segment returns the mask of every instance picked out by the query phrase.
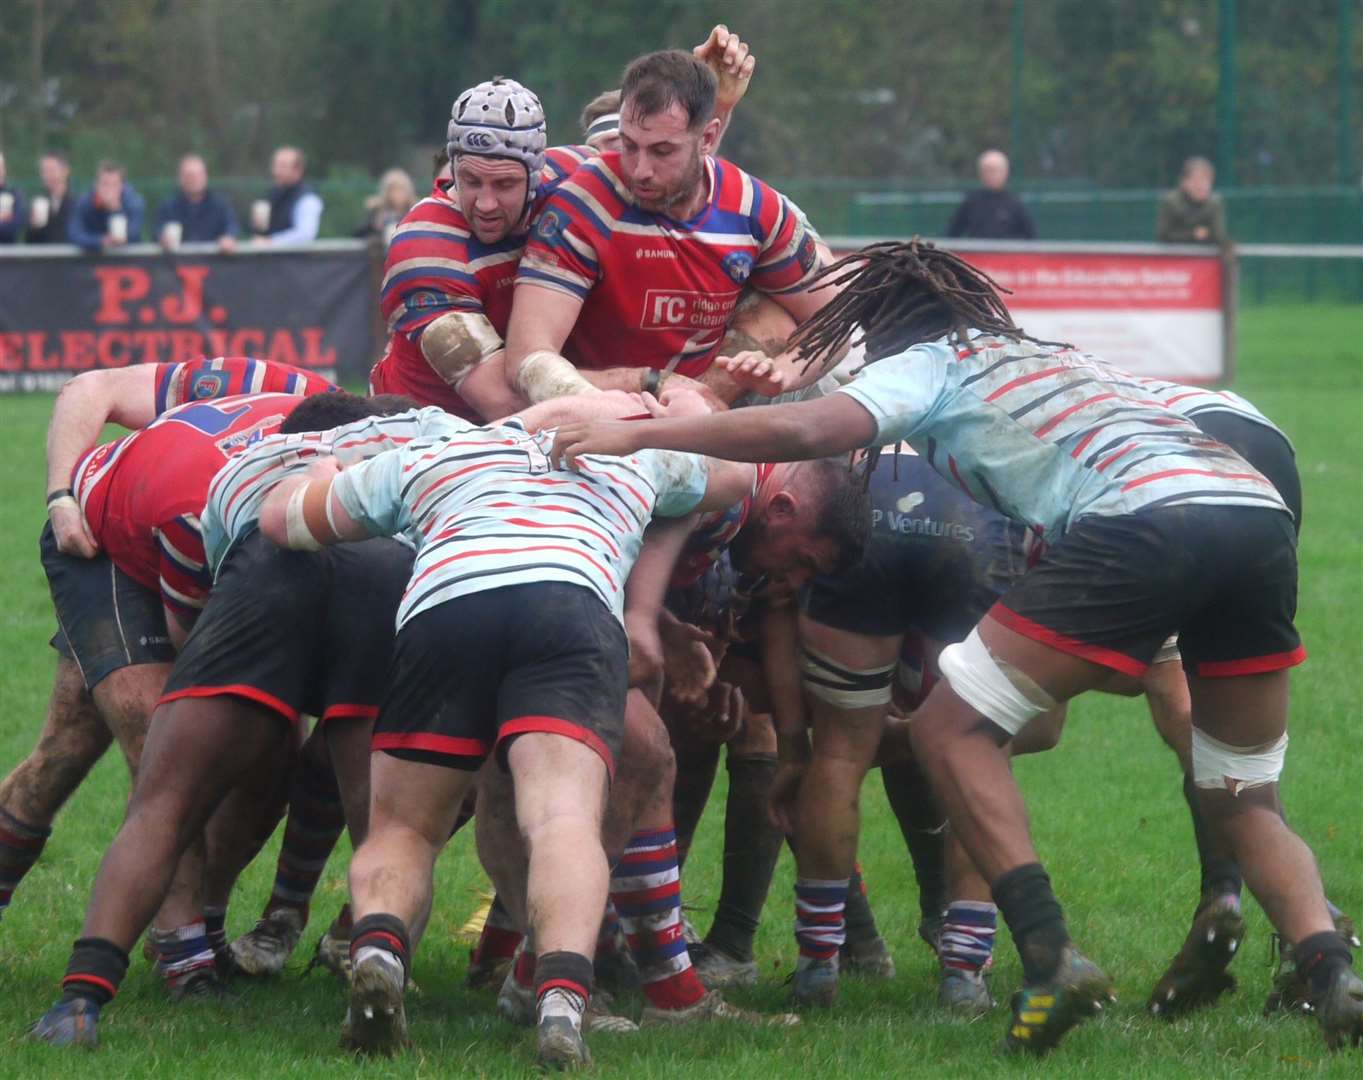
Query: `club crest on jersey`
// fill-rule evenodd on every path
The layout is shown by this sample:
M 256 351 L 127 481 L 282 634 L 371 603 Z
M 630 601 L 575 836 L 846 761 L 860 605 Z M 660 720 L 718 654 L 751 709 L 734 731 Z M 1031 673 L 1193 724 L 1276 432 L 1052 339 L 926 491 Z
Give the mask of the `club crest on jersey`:
M 549 209 L 543 212 L 535 228 L 536 235 L 542 240 L 551 241 L 562 231 L 566 223 L 562 214 L 555 210 Z
M 805 272 L 809 272 L 815 265 L 818 260 L 818 253 L 814 238 L 807 231 L 797 250 L 797 259 L 800 266 Z
M 748 252 L 736 251 L 726 255 L 722 261 L 722 267 L 728 276 L 738 285 L 743 285 L 750 275 L 753 264 L 753 258 Z
M 193 381 L 189 397 L 193 400 L 213 399 L 221 396 L 226 384 L 226 379 L 224 375 L 217 373 L 198 374 Z
M 445 301 L 440 294 L 432 291 L 419 291 L 408 297 L 405 302 L 406 306 L 410 309 L 422 309 L 443 306 Z

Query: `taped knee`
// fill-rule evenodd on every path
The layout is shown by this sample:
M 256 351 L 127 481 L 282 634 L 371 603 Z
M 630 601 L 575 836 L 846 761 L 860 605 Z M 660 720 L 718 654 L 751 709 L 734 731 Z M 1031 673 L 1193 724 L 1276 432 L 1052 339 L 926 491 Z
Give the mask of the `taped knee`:
M 856 669 L 843 666 L 823 655 L 807 648 L 801 648 L 800 667 L 804 688 L 815 698 L 842 709 L 860 709 L 886 705 L 891 701 L 891 689 L 896 663 L 869 669 Z
M 963 642 L 947 646 L 940 655 L 938 666 L 955 694 L 988 719 L 1011 735 L 1015 735 L 1032 718 L 1056 706 L 1056 700 L 1026 674 L 1012 665 L 994 658 L 975 628 Z
M 1247 789 L 1276 783 L 1282 772 L 1288 740 L 1286 733 L 1273 742 L 1246 748 L 1229 745 L 1214 738 L 1194 726 L 1191 733 L 1191 751 L 1194 785 L 1199 788 L 1227 790 L 1233 797 Z

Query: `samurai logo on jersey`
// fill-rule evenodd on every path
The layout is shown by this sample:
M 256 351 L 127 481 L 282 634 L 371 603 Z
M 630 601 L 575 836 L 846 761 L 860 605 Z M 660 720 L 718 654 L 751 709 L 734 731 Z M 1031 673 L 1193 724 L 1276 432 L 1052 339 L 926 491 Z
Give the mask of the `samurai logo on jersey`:
M 703 292 L 650 289 L 645 292 L 640 328 L 647 330 L 674 330 L 680 327 L 696 329 L 721 329 L 726 327 L 737 301 L 737 294 L 725 297 Z

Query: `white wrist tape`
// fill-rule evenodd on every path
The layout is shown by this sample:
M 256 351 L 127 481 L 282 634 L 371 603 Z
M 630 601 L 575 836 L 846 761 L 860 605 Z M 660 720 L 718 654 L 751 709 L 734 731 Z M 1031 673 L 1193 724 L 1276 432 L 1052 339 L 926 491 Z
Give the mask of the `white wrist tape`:
M 80 512 L 80 504 L 72 495 L 64 495 L 51 501 L 47 506 L 49 516 L 54 509 L 60 507 L 69 507 Z
M 1032 718 L 1054 707 L 1057 702 L 1027 675 L 1011 665 L 996 661 L 975 628 L 963 642 L 946 647 L 940 654 L 938 666 L 956 695 L 1009 734 L 1014 735 Z
M 516 377 L 517 388 L 527 400 L 534 404 L 551 398 L 583 393 L 597 392 L 597 388 L 592 384 L 564 357 L 550 350 L 537 350 L 527 355 L 520 367 Z
M 1221 742 L 1193 726 L 1191 734 L 1191 751 L 1194 785 L 1199 788 L 1228 790 L 1233 797 L 1246 789 L 1276 783 L 1282 772 L 1288 740 L 1286 733 L 1273 742 L 1252 747 L 1240 748 Z
M 865 670 L 851 669 L 838 664 L 827 657 L 806 647 L 800 649 L 800 668 L 804 688 L 810 695 L 833 706 L 844 709 L 861 709 L 889 704 L 892 696 L 891 685 L 895 664 Z
M 298 486 L 290 497 L 286 506 L 286 537 L 288 545 L 291 549 L 309 551 L 319 551 L 321 546 L 307 525 L 304 513 L 304 500 L 309 484 L 305 483 Z

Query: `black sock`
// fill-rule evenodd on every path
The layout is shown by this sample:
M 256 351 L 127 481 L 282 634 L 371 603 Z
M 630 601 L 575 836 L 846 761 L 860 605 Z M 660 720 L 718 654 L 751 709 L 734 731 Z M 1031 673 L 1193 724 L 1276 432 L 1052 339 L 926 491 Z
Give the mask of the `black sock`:
M 738 960 L 751 961 L 754 938 L 783 842 L 782 835 L 767 818 L 767 801 L 777 764 L 777 756 L 769 754 L 730 755 L 727 761 L 729 784 L 726 804 L 722 885 L 715 918 L 705 941 Z
M 64 1000 L 83 998 L 98 1006 L 106 1005 L 115 996 L 128 967 L 129 955 L 110 940 L 99 938 L 82 938 L 75 941 L 62 986 Z
M 677 752 L 673 802 L 673 820 L 678 852 L 679 867 L 683 865 L 711 792 L 719 761 L 720 744 L 705 744 L 693 751 Z
M 1352 953 L 1341 937 L 1333 930 L 1316 933 L 1306 938 L 1296 946 L 1295 953 L 1298 971 L 1306 976 L 1310 983 L 1313 997 L 1325 993 L 1339 968 L 1352 966 Z
M 849 880 L 844 913 L 845 938 L 848 945 L 873 940 L 879 936 L 873 911 L 870 905 L 860 866 L 857 863 Z
M 1059 965 L 1061 950 L 1070 940 L 1060 904 L 1054 894 L 1049 877 L 1040 863 L 1021 865 L 1003 875 L 991 885 L 994 900 L 1008 925 L 1022 962 L 1025 982 L 1034 984 L 1045 981 L 1053 975 Z
M 594 970 L 592 961 L 582 954 L 561 950 L 543 954 L 537 957 L 535 973 L 535 994 L 537 1002 L 547 991 L 557 988 L 565 989 L 580 996 L 585 1007 L 591 993 Z
M 1183 792 L 1190 811 L 1201 868 L 1201 893 L 1202 897 L 1223 895 L 1230 893 L 1239 896 L 1242 890 L 1242 877 L 1237 863 L 1227 854 L 1217 849 L 1211 841 L 1210 831 L 1199 810 L 1197 796 L 1197 789 L 1191 778 L 1185 777 L 1183 784 Z
M 936 800 L 926 776 L 914 760 L 881 766 L 882 780 L 887 797 L 908 847 L 919 889 L 920 912 L 923 918 L 939 918 L 945 910 L 950 900 L 946 866 L 946 818 Z
M 393 915 L 380 913 L 366 916 L 353 924 L 350 940 L 350 955 L 353 961 L 360 949 L 371 946 L 389 951 L 401 961 L 405 977 L 410 975 L 410 943 L 407 929 L 402 920 Z

